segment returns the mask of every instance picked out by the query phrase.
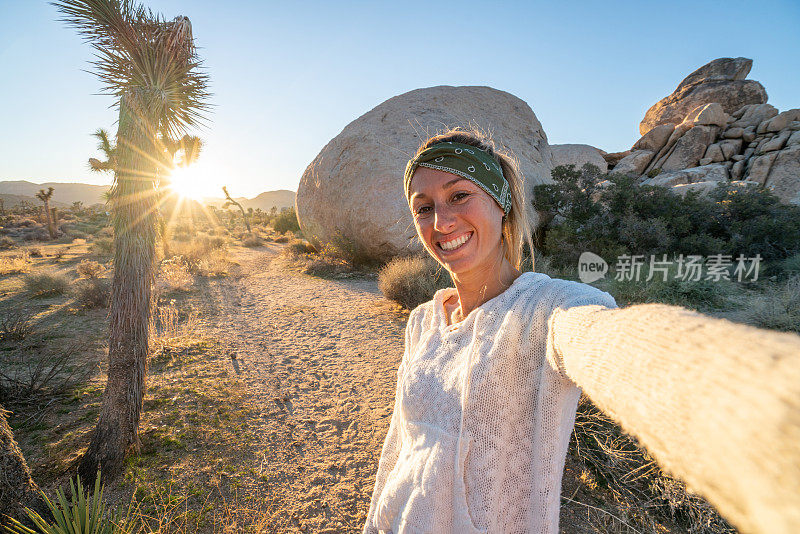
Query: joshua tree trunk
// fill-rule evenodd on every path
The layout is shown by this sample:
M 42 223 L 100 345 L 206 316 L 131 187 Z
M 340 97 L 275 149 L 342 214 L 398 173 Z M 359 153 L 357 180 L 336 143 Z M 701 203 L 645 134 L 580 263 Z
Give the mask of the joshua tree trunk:
M 155 183 L 157 168 L 150 154 L 154 153 L 156 117 L 149 116 L 148 93 L 142 89 L 125 93 L 121 98 L 118 137 L 118 165 L 115 171 L 115 183 L 112 195 L 112 213 L 115 237 L 114 268 L 110 315 L 110 339 L 108 359 L 108 376 L 98 423 L 88 449 L 80 462 L 79 473 L 88 484 L 94 480 L 97 470 L 101 468 L 103 479 L 110 480 L 122 472 L 125 455 L 139 448 L 138 428 L 144 392 L 149 348 L 149 332 L 151 308 L 151 289 L 156 240 L 157 202 Z
M 30 471 L 20 449 L 15 440 L 11 429 L 6 420 L 6 413 L 0 406 L 0 474 L 0 525 L 5 522 L 4 514 L 21 521 L 24 515 L 24 507 L 30 507 L 44 514 L 44 504 L 41 500 L 38 487 L 31 477 Z
M 241 204 L 234 200 L 229 194 L 226 186 L 223 186 L 223 190 L 225 194 L 227 202 L 234 205 L 238 207 L 242 214 L 243 220 L 248 232 L 251 232 L 251 229 L 248 218 Z

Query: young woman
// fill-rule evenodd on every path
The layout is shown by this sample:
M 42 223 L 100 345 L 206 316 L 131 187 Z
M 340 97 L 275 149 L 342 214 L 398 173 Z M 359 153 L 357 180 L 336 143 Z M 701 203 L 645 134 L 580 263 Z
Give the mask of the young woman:
M 779 526 L 800 525 L 798 497 L 791 489 L 800 476 L 794 473 L 784 488 L 758 470 L 797 469 L 798 445 L 790 439 L 800 435 L 798 421 L 770 420 L 768 434 L 786 445 L 787 456 L 776 462 L 752 461 L 752 448 L 772 446 L 733 431 L 720 438 L 708 433 L 708 422 L 695 419 L 715 412 L 728 425 L 732 414 L 740 419 L 785 401 L 784 397 L 753 395 L 754 405 L 741 406 L 740 391 L 730 394 L 731 381 L 753 391 L 753 362 L 737 367 L 741 345 L 731 352 L 715 336 L 724 335 L 753 347 L 766 342 L 778 356 L 769 370 L 760 367 L 762 380 L 800 392 L 786 377 L 799 378 L 800 340 L 709 319 L 676 307 L 653 305 L 617 310 L 613 297 L 588 285 L 550 278 L 542 273 L 520 272 L 523 243 L 530 240 L 520 176 L 512 160 L 475 134 L 453 131 L 427 140 L 406 167 L 405 190 L 418 235 L 427 252 L 449 271 L 456 288 L 438 291 L 432 300 L 411 311 L 406 331 L 405 350 L 399 369 L 394 412 L 383 448 L 364 533 L 558 533 L 561 479 L 581 386 L 597 404 L 638 435 L 662 463 L 702 489 L 709 488 L 715 504 L 742 528 L 769 524 L 772 532 L 789 532 Z M 772 499 L 753 499 L 742 509 L 741 484 L 772 483 Z M 725 459 L 697 465 L 698 458 L 713 452 Z M 738 476 L 728 473 L 737 464 Z

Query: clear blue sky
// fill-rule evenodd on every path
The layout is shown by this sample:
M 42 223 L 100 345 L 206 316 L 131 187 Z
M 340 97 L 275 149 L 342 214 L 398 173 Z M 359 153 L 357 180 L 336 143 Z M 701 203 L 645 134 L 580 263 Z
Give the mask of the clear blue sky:
M 149 0 L 145 4 L 169 18 L 180 14 L 189 16 L 211 80 L 214 107 L 209 128 L 198 133 L 207 143 L 197 168 L 199 189 L 227 183 L 233 194 L 251 196 L 267 190 L 296 188 L 303 171 L 319 150 L 349 122 L 391 96 L 413 89 L 437 85 L 487 85 L 513 93 L 527 102 L 540 120 L 551 143 L 588 143 L 608 151 L 626 150 L 638 137 L 638 124 L 648 107 L 671 92 L 688 73 L 716 57 L 749 57 L 755 61 L 749 78 L 760 81 L 767 89 L 770 103 L 782 110 L 800 106 L 800 0 L 753 2 L 735 1 L 607 2 L 501 2 L 261 1 Z M 86 158 L 97 155 L 91 133 L 100 126 L 116 131 L 110 96 L 98 96 L 100 82 L 88 72 L 92 49 L 72 29 L 57 21 L 56 9 L 40 0 L 0 0 L 0 180 L 110 182 L 110 177 L 89 172 Z

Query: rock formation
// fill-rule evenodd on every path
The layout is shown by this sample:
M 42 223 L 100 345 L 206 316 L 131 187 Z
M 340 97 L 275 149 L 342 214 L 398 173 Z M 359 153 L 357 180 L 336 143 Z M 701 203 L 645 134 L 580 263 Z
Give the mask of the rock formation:
M 771 190 L 784 202 L 800 205 L 800 109 L 792 109 L 781 112 L 766 102 L 766 93 L 758 82 L 744 80 L 753 62 L 745 58 L 720 58 L 702 67 L 686 78 L 670 96 L 651 107 L 640 126 L 641 137 L 629 151 L 603 155 L 613 172 L 639 176 L 644 184 L 671 186 L 676 193 L 683 194 L 688 190 L 709 191 L 720 181 L 730 181 L 740 185 L 761 185 Z M 761 91 L 743 90 L 742 82 L 753 82 Z M 744 91 L 736 98 L 730 94 L 740 90 Z M 738 101 L 735 110 L 729 106 Z M 752 99 L 748 95 L 762 95 Z
M 414 90 L 389 99 L 352 122 L 325 146 L 304 172 L 297 191 L 296 204 L 299 223 L 304 235 L 317 245 L 334 244 L 349 247 L 364 257 L 382 260 L 420 248 L 403 190 L 403 175 L 406 163 L 426 137 L 453 127 L 477 128 L 492 135 L 498 145 L 507 147 L 518 159 L 525 178 L 526 193 L 530 195 L 535 184 L 551 183 L 552 156 L 545 134 L 532 109 L 523 101 L 508 93 L 487 87 L 461 87 L 439 86 Z
M 582 144 L 557 144 L 555 145 L 550 145 L 553 159 L 553 166 L 567 165 L 572 164 L 577 169 L 588 163 L 593 165 L 599 168 L 601 172 L 606 172 L 608 165 L 603 156 L 606 153 L 590 145 Z
M 682 81 L 673 93 L 653 105 L 646 113 L 640 124 L 640 134 L 644 135 L 656 126 L 661 124 L 682 122 L 690 112 L 702 104 L 713 103 L 720 104 L 724 112 L 730 114 L 749 104 L 763 104 L 767 102 L 767 94 L 763 86 L 757 81 L 745 79 L 752 66 L 752 60 L 745 58 L 719 58 L 696 70 Z

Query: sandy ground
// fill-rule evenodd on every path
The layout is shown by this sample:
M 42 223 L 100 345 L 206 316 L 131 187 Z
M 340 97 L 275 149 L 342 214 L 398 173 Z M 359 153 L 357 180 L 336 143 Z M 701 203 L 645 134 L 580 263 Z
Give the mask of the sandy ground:
M 375 279 L 364 278 L 329 280 L 303 274 L 281 252 L 282 246 L 272 245 L 255 249 L 235 248 L 230 255 L 239 265 L 233 276 L 210 283 L 205 331 L 228 344 L 225 365 L 247 386 L 251 412 L 259 415 L 256 421 L 248 421 L 248 427 L 255 430 L 256 442 L 242 452 L 242 463 L 257 460 L 258 494 L 250 497 L 267 504 L 261 527 L 267 532 L 360 532 L 366 519 L 380 453 L 393 410 L 397 368 L 402 357 L 405 325 L 408 313 L 381 296 Z M 579 481 L 580 469 L 568 455 L 562 490 L 561 533 L 632 532 L 607 512 L 572 498 L 594 501 Z
M 373 279 L 327 280 L 298 273 L 279 252 L 280 246 L 256 249 L 236 249 L 233 258 L 241 265 L 239 273 L 212 286 L 213 312 L 204 328 L 218 338 L 229 341 L 229 366 L 247 385 L 254 410 L 262 415 L 254 424 L 262 442 L 258 444 L 263 496 L 279 514 L 273 516 L 268 529 L 336 532 L 360 530 L 365 519 L 382 444 L 392 412 L 397 367 L 402 356 L 404 327 L 408 314 L 381 296 Z

